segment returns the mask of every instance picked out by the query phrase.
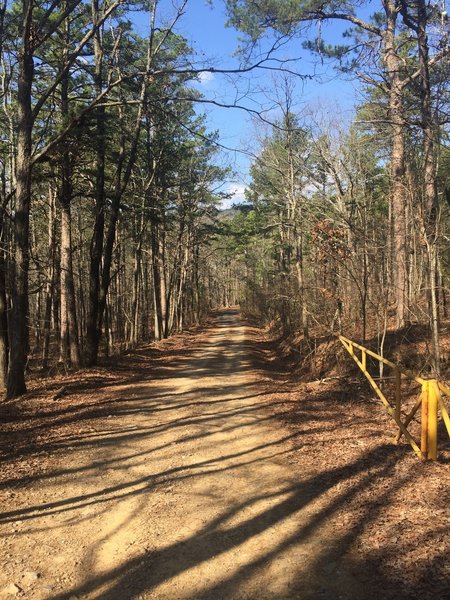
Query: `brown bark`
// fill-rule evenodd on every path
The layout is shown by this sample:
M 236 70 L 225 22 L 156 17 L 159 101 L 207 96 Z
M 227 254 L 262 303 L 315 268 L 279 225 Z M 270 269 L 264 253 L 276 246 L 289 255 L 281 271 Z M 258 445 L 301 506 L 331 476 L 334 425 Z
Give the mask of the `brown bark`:
M 96 146 L 96 159 L 95 170 L 96 174 L 95 189 L 95 216 L 94 227 L 90 245 L 88 304 L 86 320 L 87 324 L 86 339 L 86 364 L 91 367 L 97 363 L 100 334 L 98 326 L 101 262 L 103 251 L 103 240 L 105 224 L 105 143 L 106 130 L 105 125 L 106 112 L 103 106 L 95 108 L 96 130 L 95 142 Z M 92 14 L 95 30 L 94 41 L 95 71 L 94 76 L 94 89 L 97 97 L 102 93 L 103 79 L 103 54 L 101 34 L 101 28 L 96 25 L 100 22 L 99 0 L 92 0 Z
M 29 261 L 29 217 L 31 198 L 31 162 L 33 117 L 31 103 L 34 70 L 32 38 L 32 22 L 33 0 L 23 0 L 22 5 L 23 22 L 22 37 L 22 46 L 19 59 L 18 93 L 17 97 L 18 105 L 16 168 L 16 189 L 14 223 L 13 275 L 10 350 L 10 356 L 7 383 L 7 399 L 14 398 L 26 393 L 25 372 L 29 342 L 28 335 L 28 283 Z
M 64 363 L 76 368 L 80 366 L 81 362 L 78 333 L 75 292 L 73 272 L 71 221 L 71 216 L 70 203 L 63 201 L 61 204 L 61 256 L 60 256 L 61 278 L 61 359 Z
M 386 29 L 384 37 L 384 59 L 387 69 L 389 84 L 389 114 L 392 136 L 391 163 L 390 167 L 391 175 L 391 185 L 392 245 L 393 255 L 392 259 L 393 271 L 392 282 L 396 308 L 396 324 L 399 329 L 405 325 L 408 311 L 407 242 L 406 211 L 405 184 L 405 132 L 406 124 L 403 111 L 403 84 L 400 74 L 401 65 L 397 52 L 395 40 L 397 17 L 396 3 L 391 0 L 383 2 L 386 14 Z
M 75 292 L 72 253 L 72 235 L 71 202 L 73 193 L 72 180 L 72 164 L 70 147 L 65 146 L 62 152 L 61 167 L 61 187 L 60 192 L 61 220 L 60 268 L 61 314 L 60 361 L 75 368 L 80 366 L 81 360 L 79 343 Z M 68 84 L 69 84 L 68 75 L 61 81 L 61 113 L 63 119 L 67 119 L 69 115 Z M 69 22 L 66 21 L 65 30 L 66 42 L 64 54 L 64 64 L 68 58 L 70 35 Z
M 166 289 L 165 256 L 164 232 L 160 231 L 158 223 L 152 221 L 151 232 L 152 267 L 153 281 L 154 307 L 155 331 L 155 339 L 159 340 L 167 337 L 167 306 Z
M 5 214 L 4 210 L 6 202 L 6 182 L 5 173 L 3 169 L 1 176 L 1 186 L 0 225 L 0 392 L 6 391 L 8 366 L 9 342 L 8 332 L 7 313 L 6 276 L 6 256 L 5 223 L 4 219 Z M 0 61 L 2 60 L 3 52 L 3 44 L 4 38 L 3 34 L 4 28 L 4 21 L 7 4 L 6 0 L 0 1 Z M 6 89 L 2 91 L 5 93 Z
M 3 207 L 0 207 L 0 391 L 4 391 L 6 388 L 8 365 L 9 339 L 8 336 L 7 313 L 6 276 L 5 236 L 4 212 Z
M 419 54 L 420 80 L 421 88 L 421 105 L 423 136 L 424 174 L 423 190 L 424 188 L 424 199 L 425 232 L 427 237 L 428 261 L 429 301 L 429 307 L 431 331 L 431 339 L 434 371 L 438 376 L 440 372 L 439 321 L 437 293 L 437 284 L 438 250 L 437 244 L 438 232 L 438 212 L 437 169 L 435 155 L 435 145 L 434 140 L 435 136 L 432 109 L 431 89 L 429 67 L 429 50 L 427 30 L 427 8 L 424 0 L 417 0 L 418 11 L 417 16 L 417 35 Z
M 49 203 L 48 224 L 48 263 L 47 280 L 45 292 L 44 307 L 43 341 L 42 358 L 42 367 L 44 370 L 48 368 L 50 349 L 51 327 L 51 319 L 53 299 L 55 291 L 55 275 L 56 271 L 55 267 L 56 259 L 56 217 L 55 194 L 50 185 L 48 199 Z
M 133 285 L 131 309 L 131 317 L 132 321 L 131 325 L 130 342 L 132 346 L 136 346 L 139 340 L 139 315 L 141 311 L 138 309 L 143 308 L 143 305 L 141 296 L 142 264 L 142 249 L 144 238 L 144 234 L 146 227 L 146 222 L 144 217 L 145 201 L 143 201 L 141 205 L 141 213 L 139 221 L 136 225 L 136 246 L 134 252 L 133 279 Z

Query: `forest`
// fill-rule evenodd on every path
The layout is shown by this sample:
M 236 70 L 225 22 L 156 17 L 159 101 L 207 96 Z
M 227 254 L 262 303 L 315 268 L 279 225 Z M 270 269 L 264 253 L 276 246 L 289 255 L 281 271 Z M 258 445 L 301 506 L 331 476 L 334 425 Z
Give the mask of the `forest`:
M 252 109 L 258 150 L 253 155 L 245 202 L 226 209 L 223 184 L 232 172 L 221 156 L 220 132 L 211 129 L 204 106 L 219 101 L 204 96 L 198 84 L 203 74 L 228 70 L 199 58 L 176 28 L 191 3 L 129 0 L 0 1 L 1 128 L 0 149 L 0 386 L 9 400 L 25 393 L 27 375 L 58 365 L 66 370 L 96 365 L 101 358 L 162 339 L 202 321 L 212 308 L 238 304 L 261 324 L 273 323 L 284 338 L 300 339 L 309 357 L 319 336 L 342 333 L 361 341 L 370 340 L 381 355 L 387 331 L 421 325 L 426 332 L 427 348 L 421 364 L 422 372 L 438 375 L 448 367 L 450 355 L 439 341 L 448 322 L 450 165 L 449 126 L 449 24 L 445 2 L 422 0 L 338 1 L 296 0 L 227 0 L 228 26 L 240 30 L 239 68 L 229 70 L 229 76 L 265 69 L 278 72 L 271 115 Z M 296 110 L 295 86 L 303 68 L 282 52 L 285 41 L 295 40 L 314 60 L 331 63 L 337 74 L 358 81 L 359 99 L 349 124 L 337 119 L 323 107 Z M 344 27 L 341 44 L 326 37 L 335 26 Z M 145 21 L 145 35 L 136 32 L 136 15 Z
M 431 600 L 448 598 L 450 575 L 450 312 L 450 27 L 446 0 L 0 0 L 0 597 L 9 600 Z

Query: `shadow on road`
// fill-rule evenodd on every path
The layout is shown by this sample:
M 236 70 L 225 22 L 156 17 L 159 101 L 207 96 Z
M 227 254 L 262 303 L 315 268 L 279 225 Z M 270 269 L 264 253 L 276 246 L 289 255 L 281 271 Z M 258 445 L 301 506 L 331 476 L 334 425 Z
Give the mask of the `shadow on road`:
M 19 475 L 3 480 L 2 487 L 10 490 L 37 484 L 41 490 L 69 489 L 69 482 L 82 480 L 89 491 L 1 511 L 0 526 L 19 520 L 28 526 L 19 535 L 31 537 L 42 531 L 56 535 L 63 525 L 48 518 L 72 514 L 72 525 L 90 520 L 81 510 L 96 506 L 106 520 L 113 509 L 128 498 L 139 500 L 139 510 L 146 511 L 153 493 L 195 481 L 204 484 L 205 495 L 220 475 L 228 474 L 231 487 L 235 478 L 261 472 L 261 485 L 258 491 L 216 514 L 185 539 L 145 549 L 112 568 L 90 576 L 82 583 L 47 595 L 50 600 L 158 598 L 158 587 L 206 563 L 219 560 L 265 533 L 274 532 L 270 545 L 260 545 L 256 554 L 236 562 L 230 571 L 200 583 L 201 592 L 184 589 L 178 597 L 191 600 L 244 599 L 328 600 L 379 599 L 432 600 L 445 597 L 446 575 L 446 548 L 440 541 L 445 533 L 438 522 L 430 534 L 436 540 L 436 553 L 425 563 L 418 563 L 414 579 L 408 584 L 385 566 L 416 549 L 408 544 L 400 522 L 389 538 L 381 539 L 377 550 L 364 548 L 361 536 L 388 511 L 397 492 L 420 476 L 420 471 L 402 466 L 410 448 L 380 443 L 376 433 L 368 450 L 362 447 L 355 458 L 334 464 L 331 454 L 327 468 L 315 469 L 308 461 L 308 448 L 317 448 L 317 440 L 332 430 L 339 443 L 345 443 L 346 422 L 339 420 L 325 393 L 301 405 L 295 413 L 295 422 L 287 434 L 281 427 L 277 436 L 263 441 L 249 437 L 256 427 L 277 424 L 289 411 L 272 388 L 236 382 L 233 375 L 251 371 L 264 354 L 264 342 L 251 337 L 243 342 L 233 336 L 241 329 L 234 310 L 219 314 L 213 337 L 194 341 L 187 356 L 182 349 L 162 351 L 155 359 L 154 349 L 140 353 L 140 360 L 151 360 L 153 384 L 150 391 L 138 376 L 120 382 L 134 391 L 90 402 L 81 407 L 57 408 L 31 430 L 37 433 L 60 427 L 58 436 L 36 443 L 26 450 L 30 456 L 50 455 L 66 457 L 62 466 L 23 477 Z M 258 577 L 289 556 L 290 581 L 284 596 L 256 584 Z M 265 486 L 264 469 L 270 462 L 292 464 L 292 480 Z M 176 462 L 194 443 L 207 443 L 209 457 Z M 217 435 L 242 439 L 242 447 L 226 453 Z M 158 453 L 165 450 L 174 460 L 173 466 L 158 469 Z M 163 382 L 182 385 L 184 378 L 194 382 L 187 392 L 177 392 Z M 89 430 L 64 434 L 66 425 L 89 423 Z M 205 379 L 217 377 L 218 365 L 229 381 L 204 385 Z M 101 460 L 81 461 L 87 452 L 102 451 Z M 333 537 L 325 540 L 322 531 L 332 523 Z M 280 525 L 291 522 L 285 534 L 276 536 Z M 173 451 L 167 448 L 167 435 L 173 442 Z M 251 580 L 253 592 L 244 591 Z M 144 470 L 144 475 L 135 476 L 136 469 Z M 99 478 L 99 473 L 109 473 L 109 478 Z M 111 414 L 113 423 L 104 420 Z M 292 550 L 297 559 L 292 565 Z

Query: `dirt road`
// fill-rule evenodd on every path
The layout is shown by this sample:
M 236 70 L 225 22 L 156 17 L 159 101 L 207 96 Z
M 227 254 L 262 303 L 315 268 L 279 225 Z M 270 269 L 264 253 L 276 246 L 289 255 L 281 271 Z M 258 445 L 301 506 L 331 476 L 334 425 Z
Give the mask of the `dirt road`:
M 338 483 L 343 472 L 334 472 L 326 479 L 299 472 L 298 463 L 291 463 L 293 435 L 275 419 L 251 362 L 251 349 L 237 311 L 221 313 L 206 335 L 194 340 L 187 355 L 175 357 L 160 368 L 156 380 L 151 372 L 131 385 L 111 387 L 108 414 L 94 422 L 96 427 L 81 424 L 78 434 L 54 441 L 52 448 L 58 462 L 19 490 L 10 484 L 7 505 L 14 508 L 0 514 L 3 559 L 0 586 L 4 598 L 19 597 L 54 600 L 97 599 L 237 600 L 288 599 L 334 600 L 370 597 L 370 574 L 346 556 L 342 542 L 336 543 L 336 519 L 330 519 L 335 509 L 330 491 Z

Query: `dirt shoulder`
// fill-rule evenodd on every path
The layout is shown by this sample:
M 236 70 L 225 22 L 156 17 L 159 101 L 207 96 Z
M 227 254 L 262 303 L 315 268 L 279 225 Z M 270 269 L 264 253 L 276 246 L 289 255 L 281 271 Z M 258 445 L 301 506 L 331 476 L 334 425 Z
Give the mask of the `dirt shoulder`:
M 85 372 L 71 379 L 39 384 L 25 400 L 1 406 L 3 424 L 0 532 L 0 597 L 64 600 L 85 599 L 322 599 L 385 598 L 446 598 L 449 569 L 448 465 L 444 463 L 422 465 L 407 447 L 390 444 L 394 431 L 378 404 L 334 383 L 296 384 L 272 362 L 270 346 L 256 329 L 243 325 L 236 311 L 222 311 L 205 331 L 193 331 L 126 357 L 112 369 Z M 65 391 L 58 400 L 52 399 L 64 383 Z

